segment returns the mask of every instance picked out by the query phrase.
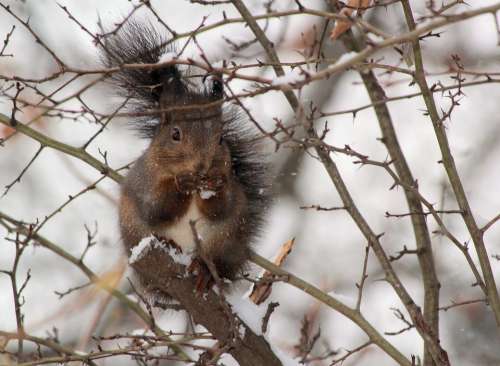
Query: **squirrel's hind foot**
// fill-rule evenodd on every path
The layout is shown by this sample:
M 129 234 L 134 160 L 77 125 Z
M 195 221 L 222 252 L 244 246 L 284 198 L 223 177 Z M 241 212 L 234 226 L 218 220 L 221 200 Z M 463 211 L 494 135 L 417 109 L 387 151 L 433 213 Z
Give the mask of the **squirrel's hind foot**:
M 215 280 L 206 263 L 200 257 L 195 257 L 192 261 L 188 268 L 188 272 L 196 276 L 195 291 L 200 294 L 207 292 L 214 286 Z

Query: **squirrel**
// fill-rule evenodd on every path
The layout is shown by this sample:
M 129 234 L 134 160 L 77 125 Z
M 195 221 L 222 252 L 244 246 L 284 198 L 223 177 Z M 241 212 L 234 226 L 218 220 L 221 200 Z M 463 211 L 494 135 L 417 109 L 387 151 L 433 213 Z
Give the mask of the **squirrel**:
M 270 201 L 269 186 L 269 169 L 257 135 L 235 108 L 224 103 L 224 86 L 222 75 L 204 72 L 194 72 L 192 66 L 181 69 L 177 64 L 162 67 L 144 68 L 121 68 L 109 77 L 120 96 L 127 98 L 126 106 L 133 116 L 130 122 L 140 135 L 150 140 L 149 146 L 135 162 L 122 182 L 119 209 L 119 220 L 122 240 L 129 253 L 142 239 L 151 235 L 175 243 L 183 252 L 194 253 L 193 266 L 204 262 L 197 258 L 207 258 L 212 261 L 219 276 L 233 281 L 241 273 L 248 261 L 251 246 L 261 229 L 265 213 Z M 150 24 L 130 21 L 107 40 L 100 54 L 106 67 L 120 67 L 125 64 L 157 64 L 164 54 L 173 52 L 175 48 Z M 197 282 L 198 289 L 207 286 L 207 271 L 197 270 L 199 276 Z M 201 85 L 196 85 L 195 79 L 201 80 Z

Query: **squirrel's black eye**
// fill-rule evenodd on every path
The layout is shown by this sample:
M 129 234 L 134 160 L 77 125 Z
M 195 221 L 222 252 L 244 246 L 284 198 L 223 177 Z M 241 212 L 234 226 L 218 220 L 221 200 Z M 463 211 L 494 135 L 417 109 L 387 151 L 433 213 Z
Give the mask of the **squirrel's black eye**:
M 222 145 L 223 141 L 223 136 L 221 136 L 219 140 L 219 145 Z
M 171 131 L 171 136 L 173 141 L 177 142 L 181 141 L 181 130 L 177 127 L 173 127 Z

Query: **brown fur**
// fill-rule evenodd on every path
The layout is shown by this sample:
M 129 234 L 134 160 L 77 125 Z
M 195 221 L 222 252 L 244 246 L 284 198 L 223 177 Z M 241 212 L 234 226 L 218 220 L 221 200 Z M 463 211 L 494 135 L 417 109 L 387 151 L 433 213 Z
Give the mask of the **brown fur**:
M 123 185 L 120 206 L 120 222 L 124 243 L 129 250 L 143 238 L 152 234 L 159 235 L 165 230 L 177 224 L 193 202 L 205 219 L 214 224 L 214 230 L 202 244 L 203 255 L 213 260 L 220 275 L 232 279 L 248 257 L 248 240 L 245 228 L 245 215 L 247 215 L 247 198 L 238 178 L 234 176 L 229 148 L 221 138 L 222 130 L 221 119 L 209 118 L 201 120 L 193 119 L 184 120 L 181 112 L 174 115 L 163 115 L 164 123 L 141 158 L 137 161 L 129 173 Z M 183 141 L 177 142 L 172 141 L 173 128 L 180 129 Z M 209 190 L 216 193 L 212 197 L 203 199 L 200 195 L 200 190 Z M 192 110 L 187 117 L 194 116 Z M 212 109 L 212 116 L 218 117 Z
M 248 260 L 250 244 L 259 233 L 270 198 L 268 166 L 261 152 L 257 137 L 246 119 L 242 119 L 235 109 L 222 103 L 224 93 L 221 75 L 207 74 L 202 77 L 203 70 L 182 69 L 175 65 L 151 69 L 120 68 L 125 63 L 156 64 L 164 52 L 174 52 L 175 48 L 165 45 L 167 40 L 150 25 L 130 21 L 111 37 L 107 39 L 101 55 L 105 66 L 119 68 L 110 78 L 118 94 L 128 99 L 126 109 L 139 117 L 131 118 L 129 122 L 143 137 L 150 139 L 150 145 L 134 165 L 123 183 L 119 210 L 121 231 L 125 246 L 129 251 L 143 238 L 153 234 L 169 233 L 173 236 L 186 238 L 186 220 L 193 216 L 201 215 L 200 230 L 204 230 L 201 248 L 203 254 L 214 262 L 220 275 L 232 279 Z M 199 197 L 202 191 L 215 191 L 214 197 Z M 183 228 L 180 235 L 176 228 Z

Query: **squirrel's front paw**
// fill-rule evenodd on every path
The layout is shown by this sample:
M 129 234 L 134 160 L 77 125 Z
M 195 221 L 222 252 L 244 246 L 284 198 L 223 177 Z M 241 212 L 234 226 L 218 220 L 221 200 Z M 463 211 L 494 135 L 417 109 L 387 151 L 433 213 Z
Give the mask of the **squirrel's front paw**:
M 201 188 L 204 190 L 216 191 L 220 191 L 223 189 L 227 182 L 227 180 L 226 176 L 222 175 L 215 175 L 211 176 L 205 177 L 201 180 Z
M 177 191 L 183 193 L 188 194 L 193 192 L 197 190 L 199 183 L 199 177 L 196 175 L 192 173 L 186 173 L 188 174 L 183 174 L 175 176 L 175 178 L 174 178 Z

